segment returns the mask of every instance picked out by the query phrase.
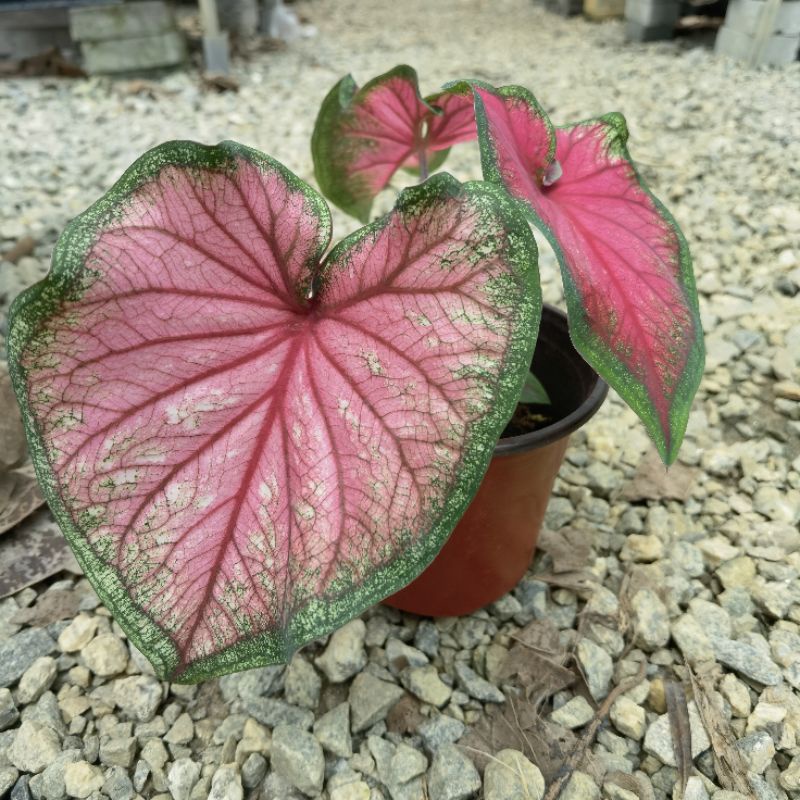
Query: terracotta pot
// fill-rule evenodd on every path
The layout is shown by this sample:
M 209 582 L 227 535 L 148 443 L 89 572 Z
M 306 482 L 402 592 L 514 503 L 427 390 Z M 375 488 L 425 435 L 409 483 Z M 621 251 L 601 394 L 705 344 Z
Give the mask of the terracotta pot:
M 425 616 L 451 616 L 468 614 L 501 597 L 515 586 L 529 567 L 553 484 L 567 447 L 569 435 L 585 423 L 600 408 L 609 388 L 574 349 L 569 337 L 566 314 L 552 307 L 545 306 L 532 365 L 533 372 L 543 383 L 556 411 L 557 421 L 532 433 L 501 439 L 496 446 L 489 468 L 475 497 L 439 554 L 421 575 L 405 588 L 383 601 L 388 605 Z

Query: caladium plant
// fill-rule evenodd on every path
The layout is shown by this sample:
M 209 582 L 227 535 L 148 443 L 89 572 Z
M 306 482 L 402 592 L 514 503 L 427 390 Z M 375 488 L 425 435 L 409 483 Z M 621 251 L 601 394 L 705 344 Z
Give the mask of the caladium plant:
M 448 131 L 447 145 L 478 138 L 484 180 L 504 188 L 552 244 L 561 266 L 571 337 L 577 350 L 638 414 L 667 465 L 675 460 L 686 428 L 691 401 L 700 382 L 704 360 L 703 338 L 689 248 L 675 220 L 645 185 L 632 162 L 626 146 L 628 134 L 624 118 L 617 113 L 556 128 L 530 91 L 515 85 L 497 89 L 479 81 L 451 83 L 435 97 L 438 130 Z M 408 121 L 424 117 L 415 72 L 399 67 L 370 81 L 361 91 L 354 91 L 352 79 L 345 77 L 329 95 L 318 118 L 313 137 L 313 154 L 321 187 L 328 197 L 347 211 L 361 215 L 411 153 L 422 152 L 418 127 Z M 380 164 L 379 180 L 365 180 L 365 165 Z M 333 151 L 347 154 L 332 172 L 326 165 Z M 476 127 L 466 123 L 465 100 L 473 106 Z M 525 391 L 537 381 L 530 375 Z
M 526 90 L 461 81 L 423 99 L 413 69 L 401 66 L 361 87 L 346 77 L 326 97 L 312 138 L 317 180 L 330 200 L 366 222 L 374 199 L 399 168 L 416 170 L 424 182 L 401 193 L 393 209 L 332 247 L 330 209 L 319 194 L 272 158 L 231 141 L 212 147 L 186 142 L 168 142 L 143 155 L 105 196 L 69 224 L 56 246 L 50 276 L 15 300 L 10 317 L 9 363 L 40 485 L 67 538 L 101 598 L 161 677 L 182 683 L 290 658 L 292 652 L 411 582 L 436 555 L 478 488 L 498 438 L 520 399 L 542 402 L 546 390 L 528 373 L 542 309 L 531 220 L 552 240 L 562 264 L 572 335 L 580 351 L 640 414 L 667 463 L 675 458 L 702 365 L 702 342 L 688 251 L 675 222 L 641 182 L 626 153 L 624 121 L 617 114 L 557 130 Z M 442 163 L 449 147 L 478 137 L 485 181 L 462 184 L 447 174 L 426 175 Z
M 402 193 L 392 211 L 329 249 L 331 213 L 320 195 L 275 160 L 233 142 L 211 147 L 172 141 L 145 154 L 102 199 L 69 224 L 56 246 L 51 274 L 16 300 L 10 316 L 9 361 L 40 483 L 53 511 L 98 594 L 162 677 L 184 682 L 287 659 L 297 647 L 329 631 L 410 582 L 435 556 L 477 490 L 495 444 L 516 404 L 532 354 L 541 308 L 533 236 L 514 202 L 499 188 L 479 182 L 461 184 L 444 173 Z

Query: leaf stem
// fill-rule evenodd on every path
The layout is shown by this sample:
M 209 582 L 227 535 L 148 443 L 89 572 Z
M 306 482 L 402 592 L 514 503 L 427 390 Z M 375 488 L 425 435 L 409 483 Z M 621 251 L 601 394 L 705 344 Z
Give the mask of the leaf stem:
M 424 145 L 418 151 L 419 166 L 420 178 L 419 183 L 423 183 L 429 177 L 427 155 Z

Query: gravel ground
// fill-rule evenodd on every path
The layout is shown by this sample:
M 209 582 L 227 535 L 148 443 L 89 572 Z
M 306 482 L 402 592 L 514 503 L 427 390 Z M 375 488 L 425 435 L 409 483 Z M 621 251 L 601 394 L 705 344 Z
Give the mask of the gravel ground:
M 166 138 L 235 139 L 273 154 L 307 180 L 312 172 L 308 143 L 317 107 L 330 85 L 348 70 L 361 82 L 403 61 L 417 66 L 425 91 L 462 75 L 529 86 L 559 123 L 618 109 L 628 117 L 632 151 L 647 179 L 676 215 L 693 247 L 707 339 L 708 365 L 679 462 L 666 479 L 636 418 L 615 398 L 575 437 L 548 512 L 548 533 L 531 572 L 510 595 L 470 617 L 431 622 L 379 607 L 297 655 L 288 667 L 269 667 L 190 687 L 160 684 L 81 578 L 25 589 L 0 606 L 0 797 L 125 799 L 135 797 L 288 800 L 321 794 L 330 800 L 537 800 L 561 786 L 563 799 L 664 800 L 688 774 L 687 799 L 800 798 L 800 207 L 800 63 L 783 70 L 748 70 L 686 43 L 623 47 L 621 25 L 562 20 L 523 0 L 445 0 L 369 5 L 341 0 L 301 5 L 320 35 L 242 63 L 239 94 L 204 91 L 193 74 L 173 74 L 158 81 L 149 94 L 132 93 L 130 83 L 41 79 L 0 83 L 0 252 L 29 235 L 37 242 L 32 254 L 0 265 L 0 301 L 4 308 L 19 289 L 44 275 L 55 238 L 65 222 L 97 198 L 138 154 Z M 20 620 L 59 592 L 79 611 L 42 628 Z M 475 152 L 463 146 L 448 165 L 460 177 L 477 176 Z M 553 256 L 544 251 L 541 266 L 548 300 L 560 299 Z M 336 214 L 339 235 L 354 229 L 353 221 Z

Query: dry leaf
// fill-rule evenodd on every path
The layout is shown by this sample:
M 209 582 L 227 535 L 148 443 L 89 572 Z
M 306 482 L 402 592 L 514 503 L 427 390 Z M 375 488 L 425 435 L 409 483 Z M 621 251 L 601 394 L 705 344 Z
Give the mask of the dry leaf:
M 26 458 L 27 448 L 22 419 L 5 364 L 1 364 L 0 369 L 0 471 L 20 466 Z
M 605 775 L 605 782 L 614 784 L 625 790 L 633 793 L 641 800 L 654 800 L 655 796 L 650 782 L 644 778 L 641 774 L 633 775 L 619 771 L 615 771 Z
M 0 538 L 0 599 L 64 570 L 78 574 L 82 574 L 80 568 L 59 528 L 48 509 L 42 509 L 21 522 L 14 530 Z
M 10 620 L 14 623 L 40 627 L 44 627 L 54 622 L 74 617 L 78 611 L 82 599 L 85 595 L 74 590 L 52 590 L 40 595 L 34 607 L 19 609 Z
M 30 236 L 24 236 L 17 241 L 13 246 L 2 255 L 2 260 L 15 264 L 20 259 L 25 256 L 31 255 L 34 251 L 37 242 Z
M 698 480 L 699 471 L 677 462 L 667 469 L 654 449 L 650 450 L 641 460 L 632 480 L 626 483 L 618 498 L 630 502 L 649 500 L 671 499 L 685 501 L 689 498 L 692 488 Z
M 541 532 L 537 547 L 549 555 L 553 563 L 552 573 L 582 573 L 588 566 L 591 554 L 591 546 L 584 532 L 569 527 L 565 527 L 556 532 L 545 530 Z M 539 575 L 534 576 L 539 580 Z
M 682 685 L 675 681 L 666 681 L 665 686 L 665 696 L 675 758 L 677 763 L 680 781 L 680 794 L 683 798 L 688 780 L 693 772 L 692 745 L 691 730 L 688 705 Z
M 755 796 L 747 778 L 748 767 L 740 751 L 736 746 L 736 738 L 728 722 L 709 696 L 713 689 L 707 676 L 697 675 L 689 668 L 688 672 L 692 686 L 694 698 L 702 721 L 711 742 L 716 774 L 724 789 L 737 792 L 755 800 Z
M 204 73 L 202 76 L 202 84 L 204 88 L 220 92 L 232 91 L 233 92 L 238 92 L 240 85 L 238 80 L 232 76 L 223 74 L 211 73 Z
M 425 719 L 420 711 L 420 704 L 418 700 L 407 693 L 403 698 L 401 698 L 389 712 L 386 718 L 386 724 L 388 731 L 404 735 L 413 734 L 424 721 Z
M 18 469 L 0 473 L 0 534 L 5 533 L 27 517 L 44 503 L 44 499 L 41 493 L 31 464 Z

